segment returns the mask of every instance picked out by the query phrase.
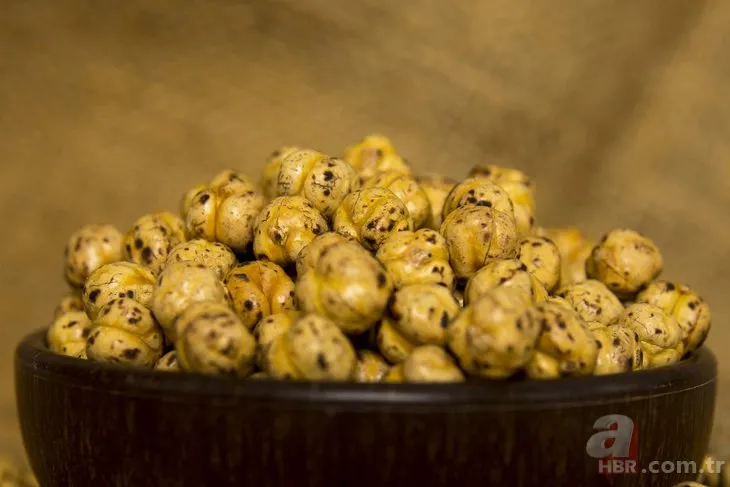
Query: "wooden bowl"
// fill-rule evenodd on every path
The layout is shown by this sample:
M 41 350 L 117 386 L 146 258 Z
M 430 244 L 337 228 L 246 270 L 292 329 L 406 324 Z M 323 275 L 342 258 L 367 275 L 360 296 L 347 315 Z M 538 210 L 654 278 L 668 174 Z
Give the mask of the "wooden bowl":
M 651 462 L 701 461 L 710 437 L 716 389 L 716 360 L 706 347 L 681 364 L 628 374 L 543 381 L 479 381 L 452 385 L 321 383 L 262 381 L 138 370 L 67 358 L 48 351 L 44 344 L 44 330 L 29 335 L 17 348 L 15 361 L 17 404 L 26 451 L 42 486 L 193 487 L 251 486 L 273 487 L 506 486 L 666 486 L 695 477 L 686 473 L 641 473 L 641 469 L 669 470 L 672 465 Z M 586 453 L 597 420 L 608 415 L 624 415 L 633 421 L 638 474 L 605 473 L 608 464 L 615 470 L 631 465 L 629 459 L 599 460 Z

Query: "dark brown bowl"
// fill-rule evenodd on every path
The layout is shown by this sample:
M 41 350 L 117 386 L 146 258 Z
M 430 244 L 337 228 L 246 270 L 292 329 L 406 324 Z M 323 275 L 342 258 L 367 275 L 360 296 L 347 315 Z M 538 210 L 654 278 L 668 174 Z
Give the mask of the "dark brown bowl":
M 291 487 L 482 486 L 666 486 L 695 477 L 691 474 L 640 474 L 641 470 L 661 466 L 655 462 L 700 461 L 707 448 L 712 423 L 716 388 L 716 360 L 706 347 L 681 364 L 629 374 L 544 381 L 495 382 L 481 381 L 452 385 L 317 383 L 257 381 L 130 369 L 63 357 L 46 350 L 43 330 L 27 337 L 17 348 L 15 364 L 18 409 L 26 451 L 42 486 L 214 487 L 229 486 Z M 599 474 L 599 460 L 587 455 L 587 444 L 599 417 L 618 414 L 628 416 L 635 424 L 634 438 L 638 457 L 637 474 Z M 603 465 L 631 465 L 624 460 L 604 461 Z

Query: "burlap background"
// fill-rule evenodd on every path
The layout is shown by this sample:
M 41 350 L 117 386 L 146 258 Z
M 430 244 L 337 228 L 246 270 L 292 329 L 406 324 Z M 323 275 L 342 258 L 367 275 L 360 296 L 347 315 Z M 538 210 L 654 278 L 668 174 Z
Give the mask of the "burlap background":
M 236 167 L 256 175 L 269 151 L 288 142 L 337 153 L 346 144 L 373 130 L 387 133 L 418 168 L 462 176 L 472 163 L 488 160 L 529 170 L 538 183 L 539 219 L 546 224 L 578 224 L 594 236 L 616 225 L 634 226 L 651 235 L 666 253 L 666 275 L 688 282 L 704 293 L 714 310 L 715 325 L 710 344 L 720 356 L 722 376 L 714 449 L 730 454 L 729 363 L 723 346 L 729 338 L 725 276 L 729 271 L 727 213 L 730 208 L 730 108 L 729 1 L 508 0 L 399 2 L 314 0 L 198 1 L 133 0 L 106 4 L 76 0 L 4 0 L 0 6 L 0 202 L 3 210 L 0 276 L 0 450 L 20 451 L 13 404 L 11 352 L 21 335 L 46 323 L 64 286 L 61 276 L 62 249 L 68 234 L 86 222 L 110 222 L 126 228 L 142 213 L 176 207 L 182 191 L 223 167 Z

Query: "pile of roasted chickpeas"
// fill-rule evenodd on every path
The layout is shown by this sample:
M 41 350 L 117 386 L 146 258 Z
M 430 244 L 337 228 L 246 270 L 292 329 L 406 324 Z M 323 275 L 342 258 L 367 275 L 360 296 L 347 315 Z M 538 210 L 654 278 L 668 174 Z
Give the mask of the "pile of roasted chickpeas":
M 377 382 L 459 382 L 470 376 L 497 379 L 520 377 L 543 379 L 620 373 L 674 364 L 703 344 L 712 320 L 706 302 L 692 289 L 675 281 L 657 280 L 663 268 L 662 255 L 650 238 L 630 229 L 614 229 L 594 243 L 574 228 L 544 228 L 535 224 L 535 186 L 522 171 L 493 165 L 476 165 L 461 182 L 437 175 L 418 175 L 387 138 L 372 134 L 335 157 L 313 150 L 289 146 L 273 153 L 259 182 L 230 169 L 184 193 L 178 213 L 162 212 L 141 216 L 124 234 L 112 225 L 86 225 L 70 236 L 65 252 L 65 277 L 72 290 L 59 304 L 47 335 L 48 345 L 55 352 L 77 358 L 135 367 L 269 379 Z

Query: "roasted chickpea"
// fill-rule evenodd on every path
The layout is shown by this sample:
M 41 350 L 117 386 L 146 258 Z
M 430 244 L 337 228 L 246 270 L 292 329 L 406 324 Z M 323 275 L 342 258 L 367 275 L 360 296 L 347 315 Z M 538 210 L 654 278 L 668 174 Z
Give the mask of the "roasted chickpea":
M 483 206 L 509 215 L 514 218 L 514 206 L 508 194 L 499 186 L 486 179 L 478 178 L 471 178 L 463 181 L 454 186 L 445 200 L 442 212 L 444 218 L 457 209 L 466 206 Z
M 627 328 L 638 335 L 640 342 L 645 354 L 648 367 L 653 368 L 673 364 L 679 361 L 683 354 L 682 331 L 676 320 L 671 316 L 665 313 L 663 309 L 647 303 L 639 303 L 628 306 L 623 313 L 612 326 L 622 326 Z
M 594 280 L 588 280 L 583 282 L 566 286 L 557 291 L 557 296 L 563 298 L 568 302 L 584 321 L 589 322 L 596 321 L 606 324 L 611 323 L 620 316 L 624 309 L 620 301 L 605 285 L 598 281 Z
M 344 242 L 357 242 L 353 239 L 333 232 L 327 232 L 316 237 L 298 253 L 296 260 L 296 268 L 297 276 L 301 276 L 309 269 L 314 267 L 322 254 L 326 253 L 331 246 Z
M 175 324 L 176 318 L 187 308 L 194 303 L 206 301 L 221 303 L 227 305 L 230 298 L 227 290 L 214 271 L 201 264 L 194 264 L 189 262 L 169 263 L 160 274 L 154 286 L 154 294 L 151 305 L 153 313 L 167 337 L 175 343 L 178 330 Z
M 264 169 L 261 185 L 264 194 L 268 199 L 272 199 L 280 195 L 277 193 L 277 184 L 282 161 L 289 155 L 301 149 L 295 146 L 287 146 L 273 152 L 270 156 Z
M 412 172 L 406 161 L 398 155 L 395 148 L 389 139 L 381 135 L 374 134 L 366 137 L 359 142 L 350 146 L 345 149 L 343 158 L 353 167 L 357 170 L 363 180 L 367 180 L 373 176 L 378 172 L 389 170 L 394 170 L 404 174 L 409 174 Z
M 493 378 L 506 378 L 512 376 L 523 368 L 531 359 L 540 330 L 539 321 L 535 320 L 530 307 L 531 303 L 519 290 L 507 287 L 498 287 L 466 307 L 462 311 L 449 327 L 449 347 L 458 359 L 463 370 L 470 374 Z
M 86 347 L 87 339 L 91 331 L 92 324 L 84 311 L 70 311 L 57 317 L 50 326 L 47 332 L 47 340 L 49 349 L 59 354 L 86 359 Z
M 143 306 L 150 307 L 155 280 L 154 276 L 148 269 L 137 264 L 126 262 L 117 262 L 102 266 L 90 275 L 84 287 L 82 297 L 87 315 L 93 321 L 102 307 L 112 299 L 124 297 L 134 299 Z
M 377 328 L 376 341 L 377 346 L 382 355 L 391 363 L 396 364 L 403 362 L 410 354 L 417 345 L 410 341 L 398 331 L 392 318 L 388 317 L 383 317 Z
M 528 235 L 531 231 L 534 224 L 535 209 L 534 186 L 532 182 L 525 173 L 515 169 L 502 167 L 494 165 L 480 164 L 473 167 L 468 175 L 471 178 L 482 178 L 490 180 L 501 187 L 509 196 L 513 203 L 518 230 L 522 236 Z
M 411 342 L 421 345 L 445 345 L 448 339 L 447 331 L 450 323 L 458 314 L 460 309 L 459 304 L 447 288 L 436 284 L 414 284 L 402 288 L 395 293 L 390 309 L 396 329 Z
M 184 222 L 187 215 L 192 207 L 197 195 L 202 192 L 208 190 L 209 185 L 206 183 L 202 183 L 193 187 L 184 194 L 180 201 L 179 208 Z
M 357 360 L 355 351 L 348 339 L 334 322 L 325 317 L 313 314 L 307 314 L 298 319 L 285 334 L 287 347 L 292 365 L 298 370 L 303 378 L 314 380 L 348 380 L 353 376 Z
M 374 352 L 367 350 L 361 350 L 357 352 L 357 362 L 354 374 L 354 381 L 362 383 L 367 383 L 382 382 L 390 370 L 390 366 L 382 356 Z
M 346 195 L 360 187 L 360 179 L 356 170 L 348 163 L 340 159 L 332 157 L 315 150 L 307 149 L 300 149 L 289 153 L 279 161 L 275 160 L 270 164 L 278 164 L 273 196 L 302 196 L 311 202 L 313 206 L 327 218 L 331 218 L 335 210 L 342 202 Z M 273 169 L 267 172 L 273 173 Z
M 427 227 L 434 230 L 439 230 L 443 219 L 442 212 L 445 200 L 449 193 L 457 183 L 457 181 L 443 176 L 431 174 L 416 177 L 416 179 L 429 201 L 431 212 L 426 223 Z
M 300 196 L 283 196 L 275 199 L 264 208 L 256 219 L 254 243 L 254 252 L 259 260 L 269 260 L 281 266 L 287 266 L 294 263 L 300 251 L 309 244 L 316 236 L 328 231 L 328 223 L 322 214 L 306 199 Z
M 517 258 L 526 265 L 529 272 L 541 281 L 545 288 L 549 293 L 554 291 L 560 282 L 561 272 L 561 260 L 559 251 L 556 245 L 550 240 L 544 237 L 528 237 L 520 242 Z
M 418 229 L 425 226 L 431 213 L 430 202 L 426 194 L 415 179 L 411 175 L 401 173 L 397 171 L 388 171 L 384 172 L 380 172 L 365 182 L 364 188 L 385 188 L 389 190 L 404 203 L 413 221 L 414 228 Z
M 594 375 L 606 375 L 632 371 L 644 368 L 645 364 L 644 354 L 637 334 L 625 327 L 620 325 L 606 326 L 599 322 L 586 323 L 595 337 L 598 350 L 596 365 Z
M 333 230 L 338 233 L 356 239 L 368 250 L 376 251 L 385 240 L 394 233 L 413 230 L 413 221 L 404 203 L 389 189 L 381 188 L 367 188 L 349 194 L 334 214 L 333 225 Z
M 535 307 L 535 319 L 542 325 L 535 352 L 526 368 L 528 376 L 535 379 L 552 379 L 560 377 L 590 375 L 595 371 L 598 354 L 598 347 L 596 339 L 585 323 L 576 312 L 552 303 L 542 303 Z
M 162 331 L 150 311 L 133 299 L 127 298 L 119 298 L 110 301 L 100 309 L 98 316 L 94 321 L 92 329 L 87 342 L 86 353 L 88 358 L 96 361 L 121 364 L 142 367 L 152 367 L 162 355 L 164 343 Z
M 322 254 L 314 267 L 303 274 L 296 283 L 296 294 L 300 307 L 307 313 L 318 313 L 334 321 L 347 333 L 358 334 L 367 330 L 381 318 L 393 290 L 392 280 L 388 273 L 377 260 L 357 244 L 346 242 L 332 246 L 328 252 Z
M 64 252 L 65 260 L 64 274 L 67 282 L 72 288 L 81 289 L 92 273 L 104 265 L 122 260 L 121 249 L 122 234 L 113 226 L 91 224 L 84 226 L 76 231 L 70 236 Z
M 287 333 L 282 333 L 274 338 L 262 352 L 263 354 L 264 371 L 270 377 L 274 379 L 287 380 L 300 380 L 304 378 L 302 373 L 296 368 L 291 359 L 288 343 Z
M 271 314 L 295 309 L 295 284 L 281 267 L 271 262 L 263 261 L 256 261 L 233 268 L 226 277 L 224 283 L 230 294 L 233 309 L 246 327 L 251 329 L 263 318 Z
M 444 237 L 450 257 L 450 262 L 456 277 L 463 279 L 469 278 L 485 265 L 495 260 L 516 258 L 518 248 L 517 233 L 513 216 L 484 206 L 469 205 L 457 209 L 449 214 L 445 219 L 441 228 L 441 233 Z
M 406 381 L 404 373 L 404 365 L 402 362 L 391 367 L 388 372 L 384 377 L 383 382 L 388 383 L 402 383 Z
M 235 252 L 245 252 L 253 238 L 254 221 L 265 204 L 265 199 L 253 182 L 243 174 L 229 170 L 220 173 L 204 188 L 191 195 L 193 189 L 185 197 L 183 218 L 185 222 L 186 234 L 189 239 L 201 238 L 210 241 L 218 241 L 228 246 Z
M 705 300 L 689 288 L 683 285 L 666 281 L 657 281 L 652 283 L 643 291 L 639 293 L 636 299 L 636 303 L 648 303 L 660 307 L 677 321 L 682 330 L 684 349 L 685 353 L 691 353 L 703 344 L 709 332 L 711 325 L 711 313 L 708 305 Z
M 558 248 L 560 254 L 561 266 L 561 272 L 560 283 L 564 286 L 575 283 L 579 283 L 586 280 L 585 264 L 593 248 L 593 243 L 587 238 L 576 228 L 568 227 L 570 228 L 538 228 L 535 235 L 547 238 L 553 242 Z
M 169 372 L 180 372 L 180 367 L 177 355 L 177 352 L 174 350 L 167 353 L 157 360 L 153 369 Z
M 431 383 L 444 382 L 463 382 L 465 379 L 463 373 L 443 348 L 432 345 L 424 345 L 415 349 L 403 363 L 403 374 L 407 382 L 426 382 Z
M 412 284 L 440 284 L 449 289 L 453 289 L 454 283 L 454 274 L 449 261 L 449 255 L 445 239 L 437 232 L 430 229 L 422 229 L 415 232 L 406 231 L 392 234 L 385 240 L 376 253 L 376 257 L 385 267 L 392 277 L 396 288 Z
M 209 374 L 233 374 L 245 377 L 252 372 L 256 350 L 256 343 L 255 339 L 230 308 L 222 302 L 203 301 L 191 304 L 176 318 L 176 327 L 178 331 L 177 350 L 180 366 L 184 370 Z
M 257 364 L 261 369 L 265 369 L 265 358 L 270 344 L 279 336 L 287 332 L 293 324 L 300 316 L 298 312 L 290 310 L 269 315 L 259 321 L 253 331 L 257 344 Z
M 477 301 L 480 297 L 488 293 L 493 289 L 499 287 L 512 287 L 523 293 L 528 300 L 540 303 L 549 296 L 542 283 L 527 270 L 527 266 L 521 261 L 514 259 L 493 261 L 478 271 L 468 282 L 465 291 L 465 300 L 467 304 Z
M 156 275 L 160 272 L 164 266 L 171 250 L 177 245 L 186 240 L 184 222 L 178 216 L 168 212 L 160 212 L 143 216 L 135 222 L 134 226 L 124 235 L 123 242 L 124 251 L 123 255 L 126 260 L 146 267 Z
M 54 317 L 57 318 L 69 312 L 76 311 L 84 311 L 84 306 L 83 301 L 80 294 L 72 292 L 61 298 L 58 304 L 54 311 Z
M 194 239 L 187 242 L 183 242 L 172 249 L 169 254 L 167 262 L 187 262 L 195 264 L 201 264 L 215 271 L 217 276 L 221 279 L 234 267 L 237 261 L 236 257 L 230 248 L 218 242 L 212 242 L 202 239 Z
M 592 252 L 586 263 L 586 272 L 588 277 L 602 282 L 620 298 L 630 298 L 656 278 L 661 272 L 663 268 L 663 259 L 656 245 L 648 238 L 632 230 L 618 229 L 606 234 Z

